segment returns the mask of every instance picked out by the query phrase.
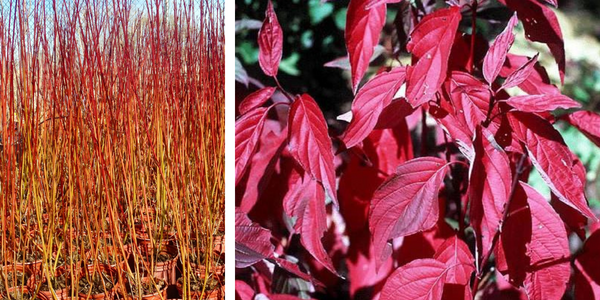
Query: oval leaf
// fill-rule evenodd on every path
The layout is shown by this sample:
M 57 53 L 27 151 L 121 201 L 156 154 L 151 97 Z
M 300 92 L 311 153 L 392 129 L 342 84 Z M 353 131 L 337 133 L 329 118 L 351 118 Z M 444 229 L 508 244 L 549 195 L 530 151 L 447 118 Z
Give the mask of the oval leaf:
M 506 100 L 507 103 L 516 109 L 520 111 L 527 112 L 539 112 L 552 111 L 559 108 L 565 109 L 576 108 L 582 107 L 579 103 L 566 96 L 559 94 L 555 95 L 528 95 L 514 96 Z
M 488 251 L 491 246 L 492 239 L 495 233 L 499 228 L 501 219 L 510 193 L 512 180 L 510 161 L 506 153 L 496 144 L 490 132 L 479 127 L 475 142 L 475 151 L 476 155 L 471 172 L 469 184 L 469 194 L 471 198 L 470 215 L 471 221 L 475 230 L 481 238 L 482 247 L 482 251 Z
M 308 94 L 304 94 L 295 100 L 291 107 L 289 115 L 289 149 L 293 157 L 295 158 L 305 171 L 318 181 L 322 183 L 337 207 L 337 203 L 335 179 L 335 171 L 333 161 L 332 143 L 329 137 L 326 122 L 320 109 L 316 102 Z
M 273 8 L 271 0 L 269 0 L 263 23 L 258 35 L 259 55 L 259 64 L 265 74 L 269 76 L 276 77 L 282 56 L 283 40 L 283 33 Z
M 288 215 L 296 218 L 294 229 L 300 236 L 300 240 L 302 244 L 314 258 L 335 274 L 337 274 L 331 259 L 324 248 L 321 239 L 324 233 L 327 229 L 327 215 L 325 207 L 325 197 L 323 187 L 305 173 L 305 175 L 302 182 L 298 182 L 290 188 L 283 201 L 285 210 Z
M 369 219 L 369 224 L 373 239 L 375 256 L 380 264 L 389 256 L 387 241 L 391 239 L 412 234 L 432 228 L 436 223 L 439 213 L 438 192 L 447 171 L 445 160 L 434 157 L 422 157 L 408 161 L 397 168 L 396 173 L 391 176 L 375 191 L 371 204 Z
M 507 219 L 502 233 L 498 256 L 501 265 L 499 269 L 508 277 L 509 282 L 516 286 L 523 286 L 529 299 L 561 299 L 566 289 L 570 274 L 570 254 L 566 230 L 560 218 L 552 208 L 545 198 L 529 185 L 519 182 L 510 209 L 512 215 Z
M 446 282 L 467 286 L 470 281 L 471 275 L 475 270 L 474 262 L 474 258 L 469 249 L 468 245 L 463 241 L 455 236 L 445 241 L 437 250 L 434 256 L 435 259 L 446 264 L 448 270 L 446 278 Z
M 452 46 L 461 18 L 460 7 L 454 6 L 449 8 L 439 10 L 431 14 L 425 16 L 412 32 L 410 41 L 407 46 L 407 50 L 413 54 L 413 59 L 417 63 L 407 68 L 407 99 L 411 105 L 415 108 L 428 101 L 434 99 L 434 94 L 438 91 L 445 79 L 448 66 L 448 61 Z
M 573 170 L 573 162 L 570 150 L 566 146 L 562 137 L 558 131 L 548 122 L 533 114 L 518 112 L 511 112 L 509 116 L 511 124 L 517 138 L 526 145 L 529 156 L 533 164 L 539 172 L 542 178 L 559 200 L 577 210 L 589 218 L 593 220 L 597 219 L 587 204 L 584 192 L 583 184 L 576 174 Z
M 381 31 L 385 22 L 386 5 L 381 5 L 367 9 L 366 5 L 371 0 L 351 0 L 349 4 L 346 19 L 346 27 L 345 36 L 346 46 L 348 50 L 351 69 L 352 85 L 353 91 L 356 92 L 359 84 L 367 69 L 375 48 L 378 43 Z
M 234 298 L 241 300 L 253 300 L 255 294 L 254 289 L 245 282 L 241 280 L 235 280 L 235 291 L 236 297 Z
M 246 170 L 256 149 L 258 141 L 261 135 L 263 129 L 266 116 L 267 108 L 258 108 L 243 116 L 236 121 L 235 130 L 235 184 L 238 184 Z
M 249 95 L 240 103 L 239 107 L 239 111 L 241 115 L 245 114 L 254 108 L 262 106 L 273 94 L 277 88 L 271 87 L 265 87 L 254 92 Z
M 519 21 L 515 13 L 509 21 L 505 29 L 496 39 L 491 45 L 484 59 L 483 66 L 483 73 L 484 77 L 488 83 L 492 84 L 498 75 L 506 59 L 506 56 L 515 39 L 513 31 L 518 22 Z

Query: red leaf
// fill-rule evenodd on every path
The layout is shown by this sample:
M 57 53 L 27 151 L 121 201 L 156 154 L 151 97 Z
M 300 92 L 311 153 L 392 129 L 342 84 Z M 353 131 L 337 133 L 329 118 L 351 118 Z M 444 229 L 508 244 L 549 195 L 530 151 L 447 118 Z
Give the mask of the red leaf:
M 408 102 L 415 108 L 428 101 L 434 99 L 434 94 L 438 91 L 445 79 L 448 66 L 448 61 L 452 46 L 461 18 L 460 8 L 456 6 L 439 10 L 431 14 L 425 16 L 412 32 L 410 41 L 407 46 L 407 50 L 413 54 L 413 59 L 417 63 L 413 66 L 408 67 L 407 74 L 407 89 L 406 93 Z
M 588 219 L 584 216 L 579 213 L 578 211 L 558 200 L 556 196 L 552 194 L 550 203 L 555 211 L 557 212 L 569 230 L 577 234 L 577 235 L 582 241 L 585 240 L 585 227 L 588 223 Z
M 586 136 L 591 141 L 599 147 L 600 147 L 600 115 L 593 112 L 587 111 L 579 111 L 571 114 L 566 117 L 566 119 L 570 124 L 574 126 Z
M 506 100 L 509 105 L 520 111 L 527 112 L 539 112 L 552 111 L 558 108 L 567 109 L 574 108 L 578 108 L 582 106 L 579 103 L 566 96 L 559 94 L 555 95 L 528 95 L 514 96 Z
M 437 250 L 434 256 L 435 259 L 446 264 L 448 270 L 445 282 L 462 285 L 468 285 L 470 281 L 471 275 L 475 271 L 474 259 L 466 243 L 455 236 L 446 240 Z
M 442 299 L 442 295 L 446 284 L 449 271 L 453 268 L 435 259 L 417 259 L 399 268 L 393 273 L 388 278 L 382 290 L 380 300 L 395 300 L 399 299 L 422 300 L 433 300 Z
M 385 4 L 397 3 L 403 1 L 401 0 L 369 0 L 366 5 L 367 10 L 368 9 Z
M 353 220 L 345 225 L 348 232 L 368 229 L 368 219 L 369 207 L 373 194 L 377 188 L 386 179 L 383 174 L 392 174 L 398 165 L 413 157 L 411 138 L 405 121 L 402 126 L 398 128 L 381 130 L 375 130 L 363 141 L 364 158 L 357 155 L 351 155 L 348 163 L 340 178 L 339 185 L 340 212 L 346 220 Z M 367 159 L 371 163 L 364 163 Z
M 383 109 L 376 124 L 375 129 L 393 128 L 406 121 L 406 117 L 412 114 L 414 110 L 411 105 L 407 102 L 405 98 L 399 98 L 391 101 L 391 103 Z
M 283 33 L 273 8 L 271 0 L 269 0 L 263 23 L 258 35 L 259 55 L 259 63 L 264 73 L 269 76 L 276 77 L 282 56 L 283 40 Z
M 390 104 L 394 95 L 405 81 L 405 67 L 398 67 L 393 69 L 389 72 L 385 72 L 377 75 L 368 82 L 361 88 L 352 104 L 352 120 L 342 138 L 347 148 L 350 148 L 356 145 L 366 138 L 375 127 L 378 121 L 382 110 Z
M 265 190 L 279 160 L 281 152 L 284 150 L 286 138 L 287 128 L 278 133 L 265 129 L 260 138 L 258 147 L 255 154 L 252 157 L 249 167 L 245 176 L 245 185 L 243 179 L 236 187 L 236 193 L 239 188 L 243 195 L 240 201 L 235 204 L 245 211 L 250 212 L 257 202 L 264 190 Z M 265 127 L 268 128 L 269 122 L 275 122 L 279 125 L 278 121 L 268 120 L 265 123 Z
M 239 107 L 239 111 L 242 116 L 254 108 L 262 106 L 273 94 L 277 88 L 271 87 L 265 87 L 256 91 L 249 95 L 240 103 Z
M 473 160 L 475 155 L 473 147 L 472 137 L 473 135 L 467 126 L 459 120 L 457 116 L 446 111 L 442 108 L 432 106 L 430 109 L 430 113 L 434 116 L 435 120 L 441 125 L 442 130 L 446 133 L 451 137 L 453 141 L 458 147 L 460 151 L 469 161 Z M 439 116 L 432 112 L 433 109 L 439 112 Z
M 506 89 L 517 86 L 526 80 L 531 74 L 534 70 L 534 67 L 537 62 L 538 56 L 540 54 L 536 54 L 533 58 L 519 68 L 508 76 L 502 86 L 499 90 Z
M 279 228 L 286 225 L 282 217 L 284 214 L 282 199 L 287 194 L 292 183 L 297 181 L 302 176 L 298 173 L 304 172 L 294 159 L 289 155 L 288 151 L 284 148 L 283 152 L 276 161 L 270 178 L 263 183 L 260 189 L 264 189 L 259 198 L 252 206 L 251 211 L 248 213 L 252 219 L 261 224 L 269 224 L 269 228 Z M 236 188 L 236 206 L 241 206 L 246 201 L 244 191 L 241 187 L 245 177 Z M 246 208 L 251 205 L 243 205 Z M 258 166 L 254 165 L 253 169 Z
M 526 38 L 531 41 L 544 43 L 547 44 L 557 63 L 561 80 L 562 83 L 564 80 L 565 69 L 566 65 L 564 43 L 559 22 L 553 10 L 547 7 L 535 0 L 499 0 L 503 3 L 517 12 L 519 18 L 523 24 Z
M 490 132 L 483 128 L 477 134 L 475 142 L 475 150 L 476 156 L 473 165 L 470 178 L 469 189 L 471 199 L 470 216 L 471 222 L 479 238 L 481 238 L 481 251 L 486 252 L 490 249 L 493 236 L 499 228 L 501 219 L 510 193 L 512 179 L 510 161 L 506 153 L 494 142 Z
M 443 216 L 441 216 L 435 226 L 431 229 L 398 239 L 401 244 L 398 249 L 394 249 L 393 257 L 393 263 L 399 266 L 404 265 L 416 259 L 433 258 L 438 248 L 447 240 L 456 235 L 456 231 L 445 221 Z
M 596 279 L 592 278 L 584 269 L 582 265 L 577 261 L 575 262 L 574 283 L 574 293 L 575 299 L 600 299 L 600 282 Z
M 400 164 L 408 160 L 413 158 L 413 153 L 412 142 L 410 132 L 405 121 L 392 129 L 377 130 L 372 132 L 372 133 L 369 137 L 373 150 L 367 151 L 367 153 L 373 153 L 372 157 L 376 160 L 376 166 L 377 170 L 381 170 L 389 174 L 393 173 Z M 379 186 L 378 183 L 375 187 Z
M 554 94 L 561 94 L 557 87 L 551 84 L 547 73 L 544 67 L 539 64 L 539 62 L 534 65 L 534 70 L 525 81 L 518 85 L 525 92 L 532 95 L 539 94 L 549 95 Z M 528 62 L 529 58 L 525 56 L 516 55 L 508 53 L 505 63 L 500 73 L 500 76 L 507 77 L 521 66 Z
M 300 240 L 302 244 L 313 257 L 333 273 L 337 273 L 330 258 L 321 241 L 323 234 L 327 229 L 327 217 L 325 207 L 325 197 L 323 188 L 320 184 L 305 174 L 302 182 L 297 182 L 290 190 L 283 200 L 286 213 L 290 216 L 297 218 L 293 229 L 300 235 Z
M 254 298 L 255 293 L 252 287 L 247 284 L 246 282 L 239 280 L 235 280 L 235 291 L 236 295 L 235 299 L 238 300 L 253 300 Z
M 559 200 L 577 210 L 592 220 L 596 220 L 596 218 L 588 206 L 584 193 L 583 184 L 576 174 L 572 170 L 573 162 L 571 153 L 565 144 L 559 132 L 554 129 L 552 125 L 548 122 L 535 115 L 521 112 L 513 112 L 509 114 L 512 127 L 518 139 L 526 145 L 531 160 L 533 164 L 539 172 L 542 178 Z
M 550 204 L 559 215 L 566 225 L 568 229 L 574 232 L 579 236 L 582 241 L 585 240 L 586 232 L 586 228 L 584 227 L 588 224 L 588 219 L 573 208 L 569 206 L 558 200 L 555 194 L 551 194 Z M 581 180 L 582 184 L 586 182 L 586 170 L 581 162 L 574 153 L 571 153 L 573 158 L 573 169 L 576 175 Z
M 485 286 L 479 293 L 483 293 L 486 297 L 482 297 L 483 299 L 496 300 L 502 300 L 506 299 L 515 300 L 529 300 L 526 294 L 522 291 L 510 284 L 504 277 L 501 273 L 497 271 L 491 271 L 493 276 L 495 277 L 495 282 Z
M 430 300 L 441 299 L 444 285 L 444 280 L 447 270 L 446 264 L 434 259 L 417 259 L 399 268 L 389 276 L 382 290 L 380 299 L 383 300 L 409 299 L 414 300 Z
M 401 124 L 393 129 L 375 130 L 364 140 L 362 149 L 366 158 L 371 163 L 364 163 L 364 158 L 357 155 L 350 155 L 350 160 L 340 178 L 339 189 L 340 212 L 346 223 L 346 228 L 345 232 L 348 236 L 350 242 L 345 260 L 348 271 L 349 290 L 351 298 L 364 296 L 369 298 L 379 293 L 383 282 L 391 272 L 393 260 L 389 259 L 377 270 L 377 262 L 373 254 L 372 238 L 368 226 L 368 217 L 370 201 L 375 190 L 385 179 L 384 173 L 392 174 L 399 164 L 412 157 L 412 148 L 410 134 L 407 127 L 405 119 L 401 118 Z M 372 293 L 364 291 L 366 289 L 372 290 Z
M 236 120 L 235 133 L 235 184 L 237 185 L 242 177 L 256 149 L 257 144 L 263 129 L 266 116 L 267 108 L 258 108 Z
M 452 71 L 465 70 L 469 70 L 470 50 L 471 35 L 464 35 L 456 35 L 452 47 L 450 55 L 449 64 L 448 68 Z M 476 36 L 475 52 L 473 56 L 475 61 L 479 61 L 478 58 L 479 55 L 482 50 L 487 48 L 487 40 L 485 41 L 486 47 L 479 47 L 478 42 L 484 39 L 480 38 L 482 37 L 477 38 Z
M 506 55 L 514 42 L 515 38 L 513 31 L 518 22 L 519 21 L 515 13 L 508 23 L 505 29 L 496 39 L 491 45 L 484 59 L 483 66 L 483 73 L 484 77 L 488 83 L 492 84 L 498 75 L 506 59 Z
M 316 102 L 308 94 L 304 94 L 295 100 L 291 107 L 289 115 L 289 150 L 293 156 L 303 168 L 308 173 L 318 181 L 322 183 L 337 207 L 337 203 L 335 179 L 335 171 L 333 163 L 332 143 L 328 135 L 327 126 L 323 115 Z
M 387 260 L 385 264 L 379 269 L 377 269 L 376 262 L 373 256 L 373 248 L 371 242 L 371 236 L 368 229 L 349 234 L 349 239 L 350 243 L 345 258 L 345 263 L 347 270 L 347 279 L 349 283 L 348 291 L 350 296 L 348 299 L 373 299 L 378 296 L 385 281 L 393 270 L 392 259 Z M 342 200 L 341 205 L 344 205 Z
M 518 286 L 523 285 L 529 299 L 561 299 L 566 289 L 570 274 L 569 258 L 570 254 L 567 236 L 564 226 L 559 216 L 554 211 L 545 198 L 529 185 L 521 182 L 515 193 L 510 210 L 512 214 L 506 221 L 498 254 L 500 262 L 505 258 L 508 269 L 504 270 L 500 265 L 501 272 L 505 270 L 511 284 Z
M 379 5 L 370 9 L 366 8 L 367 3 L 371 0 L 351 0 L 349 4 L 347 13 L 345 37 L 351 67 L 352 87 L 355 93 L 359 84 L 367 69 L 375 47 L 378 43 L 381 31 L 385 22 L 386 5 Z
M 600 231 L 597 230 L 591 234 L 585 242 L 584 245 L 575 262 L 575 281 L 574 285 L 575 295 L 575 299 L 600 299 L 600 260 L 598 257 L 598 253 L 600 253 Z
M 489 108 L 490 94 L 488 90 L 488 86 L 471 75 L 463 72 L 455 71 L 451 73 L 447 84 L 451 99 L 452 105 L 446 108 L 453 113 L 455 118 L 469 130 L 471 140 L 474 136 L 476 127 L 482 124 L 486 119 L 487 112 Z
M 387 179 L 375 192 L 371 204 L 369 219 L 370 230 L 374 239 L 375 256 L 380 264 L 390 255 L 387 241 L 391 239 L 412 234 L 432 228 L 437 222 L 439 213 L 438 192 L 447 171 L 445 160 L 434 157 L 421 157 L 409 161 L 399 166 L 394 174 Z
M 235 213 L 235 256 L 236 268 L 245 268 L 261 260 L 269 257 L 273 255 L 274 247 L 270 241 L 271 235 L 270 231 L 253 222 L 247 217 L 246 213 L 236 208 Z

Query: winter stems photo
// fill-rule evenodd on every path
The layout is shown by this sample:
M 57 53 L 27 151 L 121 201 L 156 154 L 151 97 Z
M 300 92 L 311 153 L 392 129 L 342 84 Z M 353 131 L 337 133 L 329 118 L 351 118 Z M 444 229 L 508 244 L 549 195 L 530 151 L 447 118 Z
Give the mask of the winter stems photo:
M 600 144 L 600 84 L 598 66 L 578 50 L 570 44 L 579 42 L 571 26 L 561 27 L 579 9 L 593 10 L 592 6 L 579 7 L 574 1 L 536 0 L 435 0 L 265 1 L 237 0 L 236 7 L 235 239 L 236 299 L 549 299 L 600 299 L 600 198 L 598 148 Z M 590 38 L 590 50 L 598 43 L 599 36 Z
M 225 282 L 224 271 L 224 166 L 225 122 L 224 3 L 216 0 L 0 0 L 0 299 L 22 300 L 27 299 L 224 299 Z

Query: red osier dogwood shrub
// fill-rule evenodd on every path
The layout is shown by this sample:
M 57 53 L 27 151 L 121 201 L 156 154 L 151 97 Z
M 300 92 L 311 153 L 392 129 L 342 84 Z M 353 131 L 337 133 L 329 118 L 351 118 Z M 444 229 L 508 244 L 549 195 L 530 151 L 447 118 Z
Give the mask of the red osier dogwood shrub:
M 553 124 L 558 121 L 571 123 L 600 147 L 600 115 L 580 110 L 577 102 L 561 94 L 535 56 L 527 57 L 509 53 L 515 38 L 514 28 L 521 22 L 528 40 L 546 44 L 556 60 L 561 81 L 565 72 L 564 44 L 557 18 L 548 5 L 557 6 L 556 0 L 498 0 L 514 13 L 501 33 L 489 42 L 476 34 L 478 2 L 452 1 L 438 8 L 416 1 L 400 12 L 411 27 L 405 49 L 412 57 L 411 64 L 383 68 L 361 86 L 386 18 L 386 6 L 399 0 L 349 0 L 345 38 L 351 70 L 351 87 L 355 91 L 351 120 L 342 135 L 332 135 L 318 105 L 309 94 L 290 95 L 276 79 L 285 36 L 270 1 L 258 37 L 260 67 L 273 83 L 250 94 L 238 106 L 239 116 L 236 123 L 236 288 L 239 299 L 251 299 L 260 292 L 274 299 L 291 299 L 295 296 L 396 299 L 504 299 L 509 298 L 560 299 L 566 292 L 581 300 L 600 297 L 600 231 L 596 231 L 598 219 L 588 205 L 584 190 L 586 169 L 567 146 Z M 525 182 L 534 167 L 552 192 L 549 200 Z M 419 153 L 413 153 L 413 138 L 406 117 L 421 118 Z M 585 242 L 581 250 L 570 252 L 568 236 L 572 234 Z M 427 140 L 434 132 L 438 134 L 435 143 Z

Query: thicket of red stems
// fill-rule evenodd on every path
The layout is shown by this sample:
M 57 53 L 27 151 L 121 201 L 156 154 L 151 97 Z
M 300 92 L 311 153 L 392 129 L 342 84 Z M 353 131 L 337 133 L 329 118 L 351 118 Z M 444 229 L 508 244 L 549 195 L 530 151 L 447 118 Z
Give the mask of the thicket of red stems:
M 5 296 L 12 285 L 28 286 L 32 297 L 39 297 L 40 283 L 50 282 L 48 289 L 57 291 L 62 288 L 54 284 L 54 278 L 67 272 L 67 295 L 77 296 L 82 279 L 92 275 L 84 270 L 92 266 L 109 264 L 115 272 L 109 274 L 113 283 L 120 282 L 119 292 L 125 293 L 129 283 L 138 282 L 154 270 L 160 248 L 169 243 L 177 247 L 177 264 L 184 283 L 184 293 L 189 297 L 190 279 L 208 279 L 216 262 L 210 254 L 223 234 L 224 194 L 224 10 L 222 1 L 195 1 L 130 0 L 100 1 L 76 0 L 24 1 L 3 1 L 0 19 L 0 205 L 0 295 Z M 207 265 L 202 274 L 192 271 L 191 261 L 198 265 Z M 25 272 L 17 272 L 11 266 L 24 266 Z M 31 284 L 24 278 L 37 276 L 38 280 Z
M 260 68 L 273 80 L 243 99 L 238 99 L 236 129 L 236 291 L 238 299 L 253 299 L 259 293 L 286 300 L 299 297 L 369 299 L 558 299 L 564 296 L 580 299 L 600 298 L 600 234 L 597 215 L 589 208 L 584 191 L 586 171 L 553 125 L 567 123 L 576 127 L 600 147 L 600 115 L 580 110 L 577 102 L 561 94 L 536 56 L 527 57 L 511 53 L 517 26 L 523 26 L 527 40 L 546 44 L 557 65 L 551 69 L 563 80 L 565 72 L 565 47 L 559 24 L 551 6 L 558 6 L 555 0 L 498 0 L 513 13 L 501 33 L 489 40 L 477 33 L 478 24 L 490 21 L 478 18 L 476 13 L 494 3 L 490 1 L 449 1 L 441 7 L 430 1 L 349 0 L 345 35 L 351 72 L 350 86 L 355 92 L 349 124 L 341 135 L 333 135 L 315 100 L 309 94 L 291 95 L 276 80 L 285 32 L 281 30 L 274 7 L 269 0 L 258 38 Z M 381 67 L 372 78 L 363 78 L 385 22 L 388 5 L 399 7 L 395 21 L 397 38 L 394 54 L 409 53 L 412 63 L 405 65 L 392 62 Z M 534 167 L 552 192 L 548 200 L 526 182 Z M 582 240 L 583 247 L 569 249 L 569 238 Z

